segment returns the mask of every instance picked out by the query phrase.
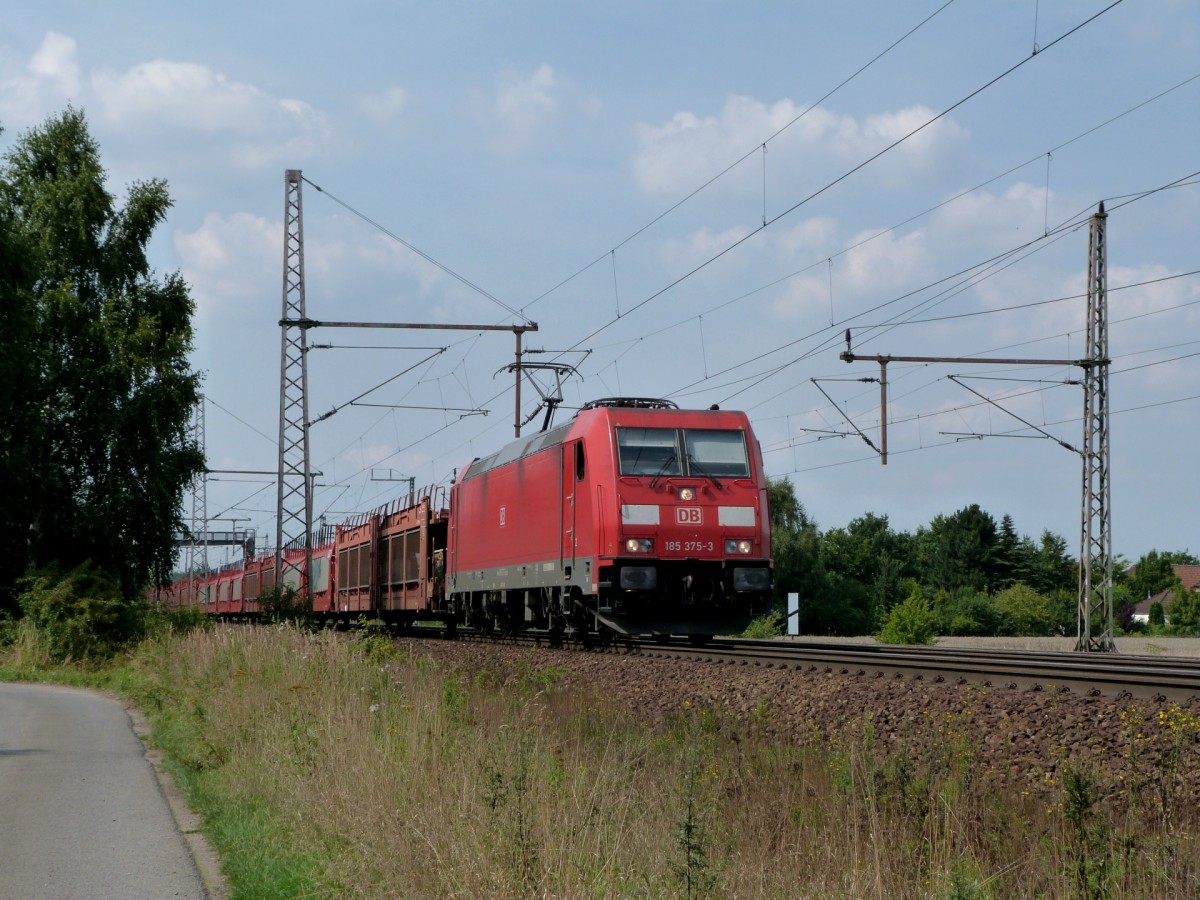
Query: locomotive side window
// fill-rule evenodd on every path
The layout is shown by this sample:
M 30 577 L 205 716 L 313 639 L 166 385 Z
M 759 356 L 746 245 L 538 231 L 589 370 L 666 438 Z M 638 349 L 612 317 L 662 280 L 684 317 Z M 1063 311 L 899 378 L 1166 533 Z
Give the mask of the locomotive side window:
M 686 429 L 684 434 L 689 474 L 705 476 L 750 477 L 749 464 L 744 434 L 739 430 Z
M 580 441 L 575 444 L 575 475 L 576 481 L 583 481 L 585 476 L 585 459 L 583 443 L 584 442 Z
M 676 429 L 652 428 L 630 428 L 618 427 L 616 433 L 621 475 L 634 475 L 666 476 L 683 474 L 681 455 L 678 451 L 677 439 L 678 435 Z

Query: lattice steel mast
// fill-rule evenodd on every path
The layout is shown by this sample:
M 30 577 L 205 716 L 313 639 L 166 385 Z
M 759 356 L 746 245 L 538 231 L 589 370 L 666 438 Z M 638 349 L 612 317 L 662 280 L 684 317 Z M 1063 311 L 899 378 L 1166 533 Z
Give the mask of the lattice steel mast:
M 1102 203 L 1090 219 L 1086 355 L 1089 364 L 1085 369 L 1084 390 L 1083 505 L 1081 523 L 1077 650 L 1114 652 L 1113 589 L 1111 518 L 1108 369 L 1109 365 L 1106 259 L 1105 233 L 1107 217 Z M 1098 617 L 1097 633 L 1093 635 L 1093 617 Z
M 301 170 L 285 170 L 283 289 L 281 327 L 280 410 L 277 519 L 275 568 L 276 584 L 282 588 L 285 549 L 304 547 L 305 560 L 297 588 L 298 592 L 307 592 L 307 573 L 312 570 L 312 476 L 309 438 L 310 424 L 307 395 L 307 330 L 316 327 L 429 329 L 439 330 L 512 331 L 516 338 L 516 375 L 517 405 L 514 423 L 516 434 L 520 435 L 520 383 L 523 334 L 539 330 L 532 320 L 520 325 L 475 325 L 357 322 L 327 322 L 310 319 L 306 313 L 303 264 L 302 175 Z M 336 408 L 314 421 L 325 419 L 336 412 Z
M 311 530 L 312 512 L 307 393 L 307 329 L 301 325 L 306 319 L 303 256 L 301 170 L 285 170 L 285 187 L 282 314 L 281 319 L 281 355 L 278 478 L 275 563 L 275 584 L 282 587 L 284 551 L 290 545 L 302 545 L 305 550 L 305 564 L 299 587 L 302 591 L 307 589 L 306 576 L 311 569 Z
M 1113 609 L 1113 587 L 1109 465 L 1108 328 L 1105 234 L 1106 213 L 1102 202 L 1090 221 L 1086 356 L 1082 359 L 1002 359 L 979 357 L 933 357 L 854 354 L 850 345 L 850 329 L 846 330 L 846 350 L 839 355 L 844 362 L 874 361 L 880 364 L 881 412 L 881 447 L 877 447 L 851 422 L 865 442 L 879 453 L 882 464 L 887 464 L 887 363 L 896 362 L 1053 366 L 1068 365 L 1080 367 L 1084 373 L 1084 415 L 1083 446 L 1078 450 L 1056 438 L 1061 446 L 1079 454 L 1083 463 L 1082 518 L 1079 562 L 1077 651 L 1115 652 Z M 1043 431 L 1011 413 L 1027 426 Z M 1098 619 L 1094 636 L 1092 618 Z
M 200 563 L 204 572 L 208 571 L 207 469 L 196 475 L 192 483 L 192 496 L 190 532 L 186 555 L 186 568 L 189 580 L 189 606 L 196 598 L 195 590 L 196 572 L 196 550 L 201 548 Z M 190 440 L 205 455 L 205 441 L 204 394 L 198 396 L 190 428 Z M 196 535 L 202 535 L 202 541 L 198 547 L 196 541 Z

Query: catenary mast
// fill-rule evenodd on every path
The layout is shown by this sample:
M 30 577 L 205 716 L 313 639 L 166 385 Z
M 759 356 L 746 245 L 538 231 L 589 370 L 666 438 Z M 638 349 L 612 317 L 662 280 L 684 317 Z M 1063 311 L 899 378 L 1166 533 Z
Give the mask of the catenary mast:
M 285 170 L 285 188 L 282 309 L 281 322 L 280 398 L 275 566 L 275 586 L 282 587 L 284 554 L 287 547 L 295 545 L 305 548 L 305 563 L 298 590 L 307 589 L 304 579 L 311 570 L 311 530 L 312 512 L 307 393 L 307 329 L 300 324 L 306 320 L 304 280 L 301 170 Z

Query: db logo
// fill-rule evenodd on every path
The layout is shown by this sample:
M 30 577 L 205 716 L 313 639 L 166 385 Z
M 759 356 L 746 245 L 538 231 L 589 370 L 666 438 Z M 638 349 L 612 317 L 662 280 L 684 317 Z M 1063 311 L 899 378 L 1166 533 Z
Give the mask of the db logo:
M 703 515 L 702 508 L 698 507 L 676 507 L 675 512 L 675 520 L 677 524 L 684 525 L 701 525 L 703 522 Z

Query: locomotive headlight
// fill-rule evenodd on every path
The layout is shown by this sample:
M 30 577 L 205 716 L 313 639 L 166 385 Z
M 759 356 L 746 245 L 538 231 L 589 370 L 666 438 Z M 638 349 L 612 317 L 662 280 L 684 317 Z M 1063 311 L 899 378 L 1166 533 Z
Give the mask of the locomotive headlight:
M 739 554 L 744 555 L 751 554 L 753 547 L 752 541 L 748 540 L 731 540 L 725 540 L 725 553 L 729 555 Z
M 653 552 L 653 540 L 648 538 L 628 538 L 625 542 L 625 548 L 628 553 L 649 553 Z
M 682 501 L 691 501 L 695 499 L 695 489 L 692 487 L 684 487 L 679 490 L 679 499 Z

